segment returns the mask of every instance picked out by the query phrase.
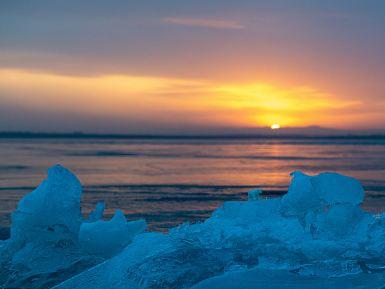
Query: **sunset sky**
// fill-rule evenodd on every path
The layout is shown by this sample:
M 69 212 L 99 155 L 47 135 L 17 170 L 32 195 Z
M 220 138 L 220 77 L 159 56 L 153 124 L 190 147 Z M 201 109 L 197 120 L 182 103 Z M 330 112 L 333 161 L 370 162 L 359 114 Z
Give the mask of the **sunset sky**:
M 0 5 L 0 131 L 68 131 L 138 133 L 202 131 L 213 129 L 264 127 L 279 123 L 282 127 L 317 126 L 346 129 L 385 129 L 385 0 L 310 0 L 199 1 L 135 1 L 67 0 L 27 1 L 1 0 Z

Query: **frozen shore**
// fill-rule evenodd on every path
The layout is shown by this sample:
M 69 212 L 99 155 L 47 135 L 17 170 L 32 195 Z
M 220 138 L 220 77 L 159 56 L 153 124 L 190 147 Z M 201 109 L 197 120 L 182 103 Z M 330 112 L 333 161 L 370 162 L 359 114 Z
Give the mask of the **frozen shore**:
M 379 289 L 385 287 L 385 214 L 374 215 L 359 208 L 364 198 L 364 191 L 360 183 L 355 179 L 334 173 L 323 173 L 316 176 L 309 176 L 299 172 L 292 173 L 292 181 L 287 194 L 280 198 L 260 199 L 258 189 L 250 192 L 248 201 L 226 202 L 204 222 L 195 224 L 184 224 L 170 230 L 169 234 L 146 232 L 145 220 L 127 221 L 124 215 L 118 210 L 110 221 L 103 220 L 104 204 L 100 203 L 88 217 L 84 218 L 80 212 L 80 202 L 82 187 L 76 176 L 61 166 L 54 166 L 49 170 L 47 179 L 35 190 L 22 199 L 12 216 L 11 236 L 8 240 L 0 241 L 0 288 L 7 288 L 136 288 L 206 288 L 356 288 Z

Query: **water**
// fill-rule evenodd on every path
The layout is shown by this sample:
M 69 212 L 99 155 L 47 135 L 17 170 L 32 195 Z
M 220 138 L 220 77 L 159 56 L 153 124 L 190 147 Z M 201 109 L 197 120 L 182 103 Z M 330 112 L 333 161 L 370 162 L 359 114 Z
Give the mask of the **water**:
M 145 218 L 149 222 L 151 230 L 163 230 L 185 221 L 195 222 L 205 218 L 224 201 L 246 199 L 248 190 L 257 187 L 264 189 L 264 197 L 273 197 L 281 195 L 286 192 L 290 179 L 289 173 L 296 170 L 302 170 L 307 173 L 314 174 L 324 171 L 335 171 L 358 178 L 364 185 L 367 193 L 364 205 L 366 209 L 377 212 L 385 210 L 385 138 L 339 139 L 328 138 L 318 139 L 200 139 L 196 140 L 190 139 L 55 139 L 50 139 L 0 139 L 0 227 L 8 227 L 10 223 L 10 213 L 14 210 L 19 199 L 38 185 L 45 176 L 47 168 L 57 163 L 64 165 L 76 173 L 84 186 L 83 205 L 82 209 L 85 215 L 93 208 L 97 201 L 105 200 L 107 208 L 107 217 L 112 215 L 116 208 L 122 209 L 129 219 Z

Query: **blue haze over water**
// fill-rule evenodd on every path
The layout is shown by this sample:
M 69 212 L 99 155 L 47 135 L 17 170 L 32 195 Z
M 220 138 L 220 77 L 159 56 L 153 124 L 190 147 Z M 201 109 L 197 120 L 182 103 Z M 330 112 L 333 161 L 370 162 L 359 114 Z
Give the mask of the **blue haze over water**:
M 363 183 L 366 193 L 364 208 L 371 211 L 379 212 L 385 210 L 385 138 L 326 138 L 202 138 L 197 139 L 187 138 L 132 138 L 124 139 L 102 138 L 26 138 L 0 139 L 0 227 L 8 227 L 10 223 L 10 215 L 23 195 L 34 189 L 45 178 L 47 168 L 57 163 L 64 165 L 73 171 L 80 179 L 84 187 L 82 211 L 87 214 L 100 199 L 106 201 L 107 215 L 112 215 L 115 209 L 122 209 L 129 219 L 146 218 L 152 230 L 165 230 L 184 221 L 197 221 L 205 218 L 224 201 L 246 199 L 248 190 L 258 187 L 263 189 L 265 197 L 273 197 L 281 195 L 286 192 L 290 179 L 289 173 L 298 170 L 311 174 L 327 171 L 334 171 L 355 177 Z

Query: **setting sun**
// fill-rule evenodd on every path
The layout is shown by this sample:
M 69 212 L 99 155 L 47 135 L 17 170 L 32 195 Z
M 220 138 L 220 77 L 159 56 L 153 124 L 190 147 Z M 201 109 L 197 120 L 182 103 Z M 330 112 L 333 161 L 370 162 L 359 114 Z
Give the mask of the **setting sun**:
M 272 124 L 271 127 L 272 130 L 276 130 L 281 128 L 282 127 L 278 124 Z

